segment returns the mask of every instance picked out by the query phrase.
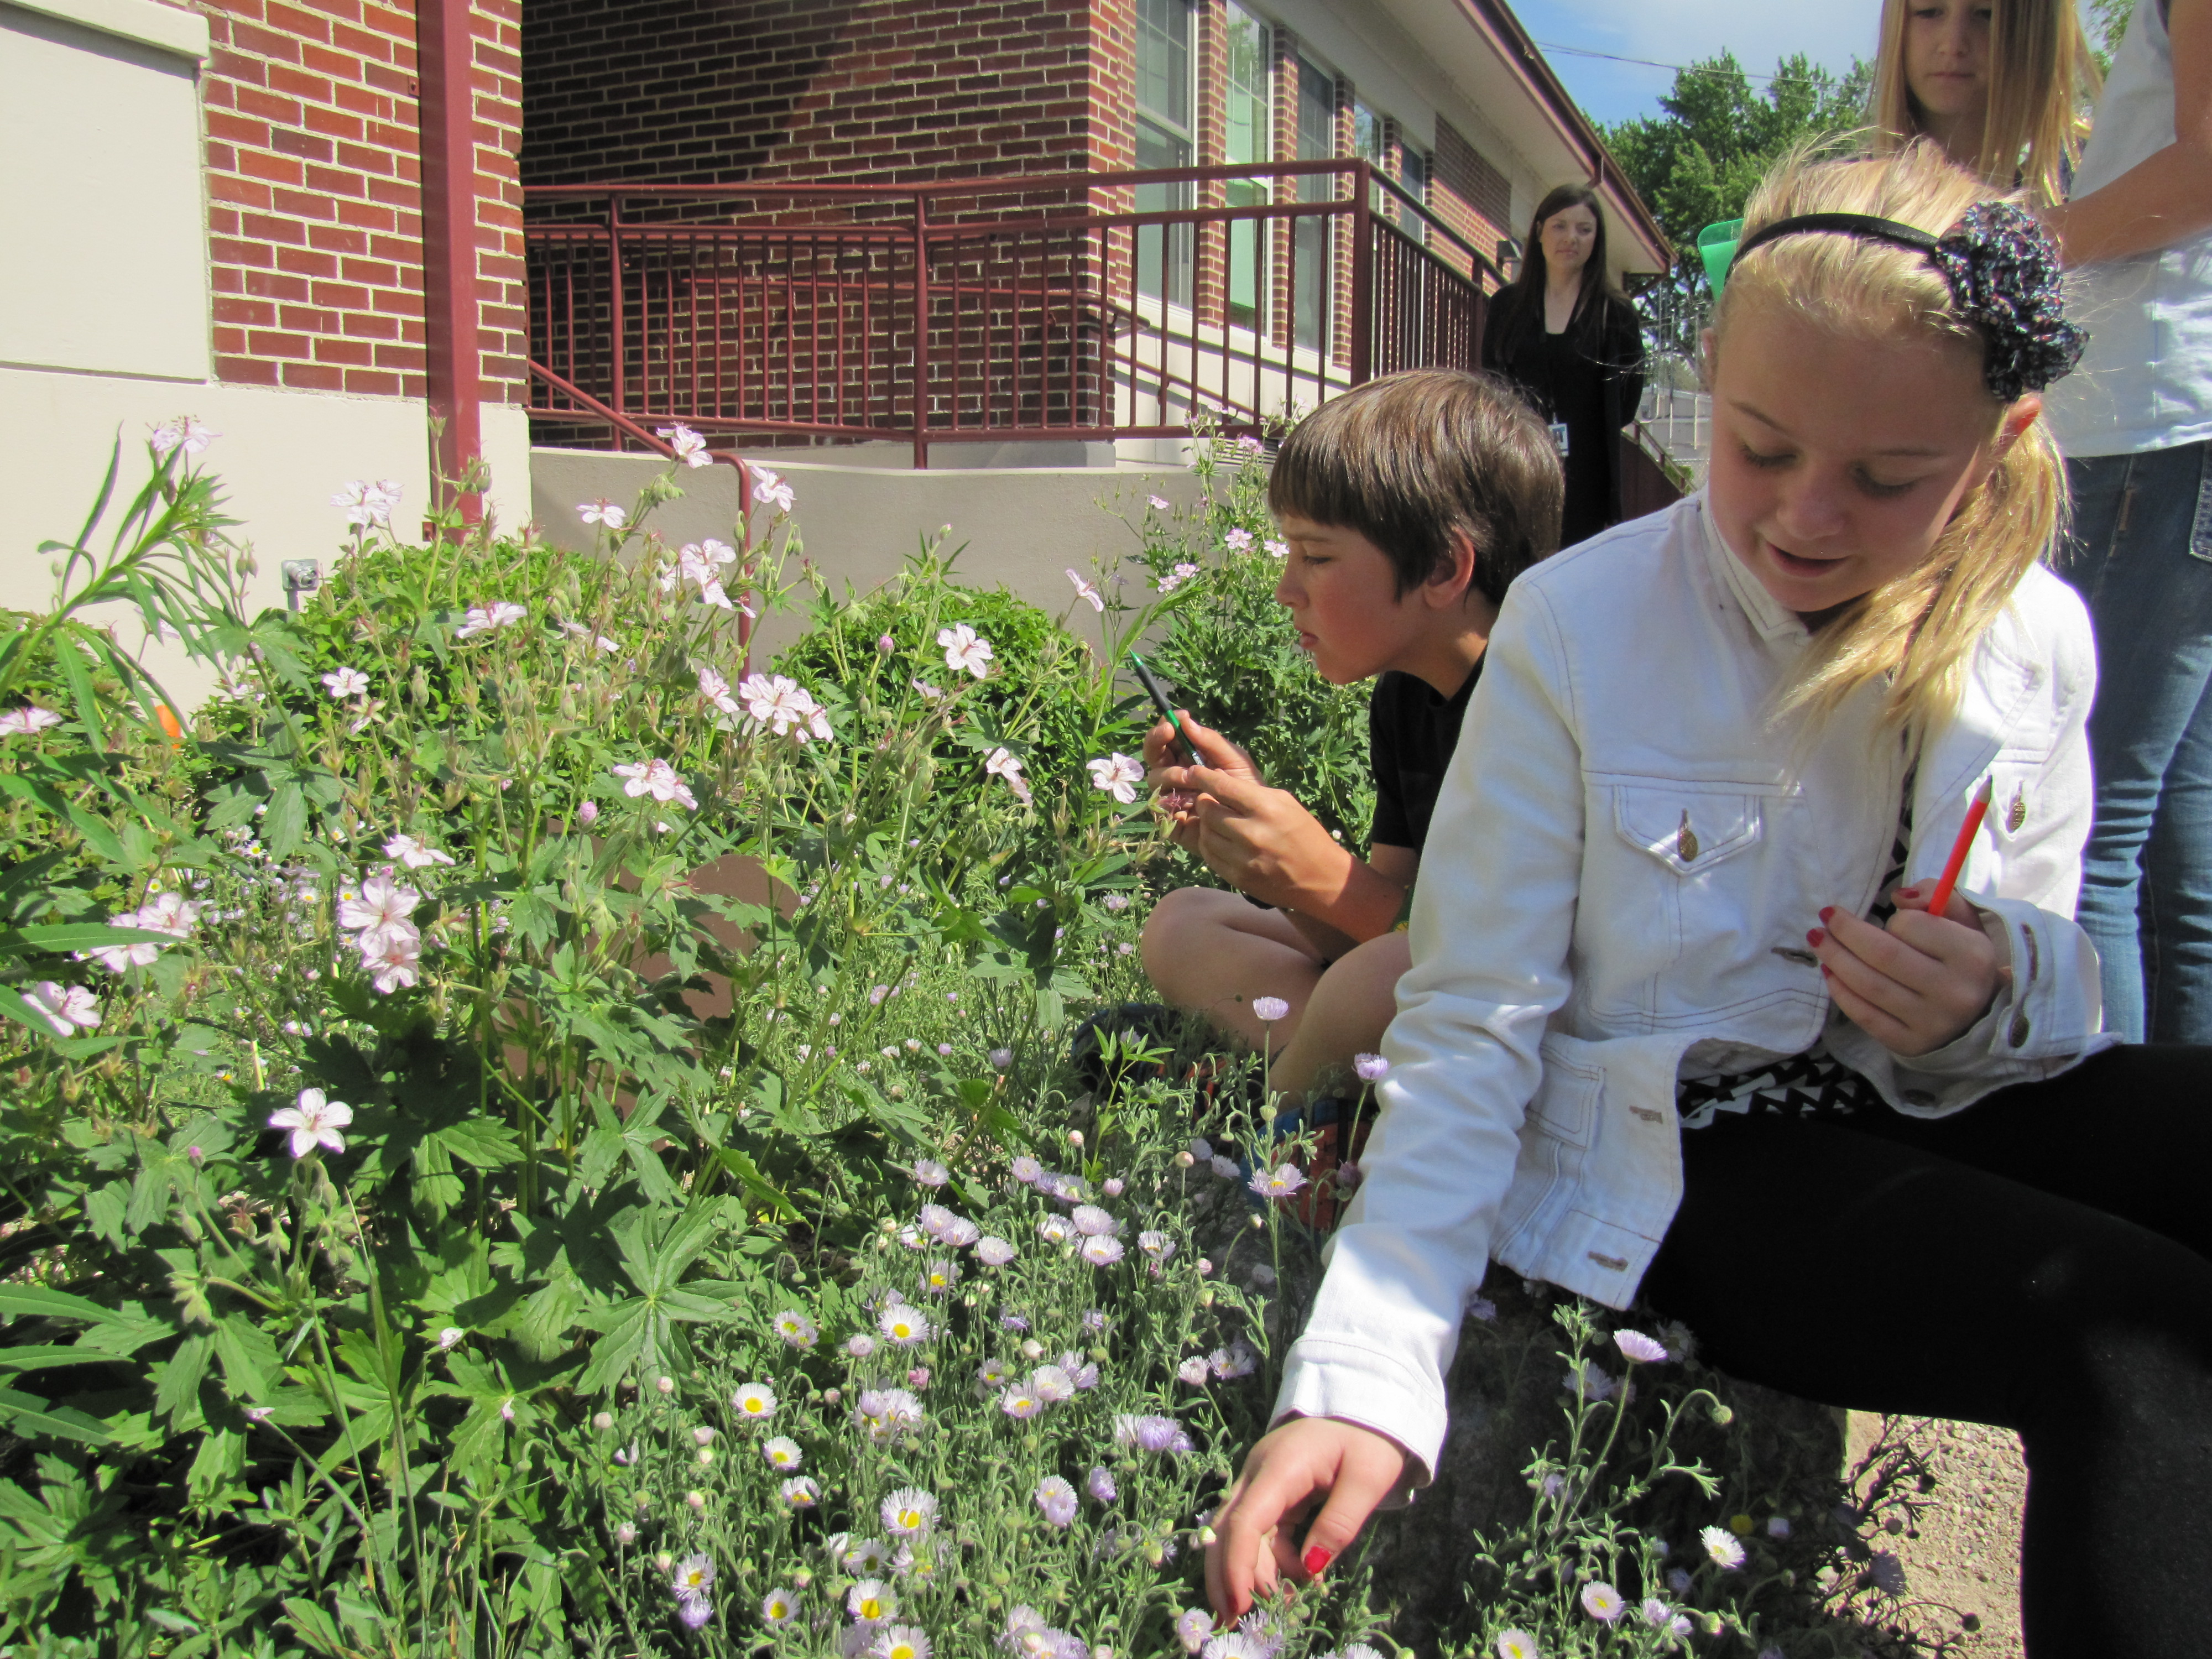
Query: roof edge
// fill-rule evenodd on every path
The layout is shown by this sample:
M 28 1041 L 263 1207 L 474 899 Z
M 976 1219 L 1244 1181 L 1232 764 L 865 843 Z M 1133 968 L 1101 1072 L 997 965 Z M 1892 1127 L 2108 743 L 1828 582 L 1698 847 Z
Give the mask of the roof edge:
M 1674 255 L 1672 242 L 1505 0 L 1457 0 L 1458 7 L 1474 26 L 1490 37 L 1500 59 L 1527 85 L 1570 148 L 1583 156 L 1593 185 L 1609 201 L 1652 260 L 1663 270 L 1672 266 Z

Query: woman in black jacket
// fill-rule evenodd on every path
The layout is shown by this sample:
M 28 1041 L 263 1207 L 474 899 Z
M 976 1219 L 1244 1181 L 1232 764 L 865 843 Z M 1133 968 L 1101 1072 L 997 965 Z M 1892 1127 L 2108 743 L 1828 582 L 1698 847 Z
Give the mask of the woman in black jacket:
M 1623 519 L 1617 453 L 1620 434 L 1636 415 L 1643 387 L 1644 356 L 1640 320 L 1630 302 L 1607 283 L 1605 222 L 1595 191 L 1571 184 L 1552 190 L 1538 205 L 1517 278 L 1492 299 L 1481 349 L 1481 365 L 1510 380 L 1552 426 L 1565 458 L 1566 491 L 1561 546 L 1572 546 Z

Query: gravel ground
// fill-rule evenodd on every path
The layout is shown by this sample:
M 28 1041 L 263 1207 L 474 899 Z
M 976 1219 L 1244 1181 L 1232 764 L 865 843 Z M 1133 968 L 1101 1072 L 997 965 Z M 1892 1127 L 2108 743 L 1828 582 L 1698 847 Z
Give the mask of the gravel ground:
M 1856 1469 L 1884 1442 L 1933 1483 L 1915 1503 L 1915 1518 L 1889 1545 L 1905 1567 L 1907 1603 L 1918 1604 L 1917 1624 L 1951 1638 L 1930 1650 L 1962 1659 L 2023 1659 L 2018 1598 L 2021 1528 L 2027 1479 L 2017 1437 L 2007 1430 L 1941 1419 L 1884 1418 L 1855 1412 L 1850 1419 L 1846 1468 Z M 1978 1628 L 1961 1628 L 1967 1615 Z

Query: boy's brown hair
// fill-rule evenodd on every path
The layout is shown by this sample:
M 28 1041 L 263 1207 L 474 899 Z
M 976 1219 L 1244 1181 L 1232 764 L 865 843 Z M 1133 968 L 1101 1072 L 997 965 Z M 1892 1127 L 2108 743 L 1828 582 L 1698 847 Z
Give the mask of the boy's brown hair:
M 1267 497 L 1271 511 L 1357 532 L 1378 546 L 1393 565 L 1399 597 L 1425 582 L 1450 556 L 1451 532 L 1464 531 L 1475 550 L 1473 586 L 1496 605 L 1517 574 L 1558 550 L 1564 501 L 1564 472 L 1547 428 L 1509 386 L 1492 375 L 1447 369 L 1418 369 L 1381 377 L 1323 404 L 1291 431 L 1274 465 Z

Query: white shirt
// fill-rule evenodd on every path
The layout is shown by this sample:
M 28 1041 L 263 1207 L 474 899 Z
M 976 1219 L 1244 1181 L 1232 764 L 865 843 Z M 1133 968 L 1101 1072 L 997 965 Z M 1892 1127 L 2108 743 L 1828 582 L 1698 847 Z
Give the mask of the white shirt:
M 2142 453 L 2212 438 L 2212 232 L 2172 246 L 2085 267 L 2069 280 L 2068 315 L 2090 336 L 2080 366 L 2045 393 L 2045 417 L 2067 455 L 2086 457 Z M 2106 81 L 2070 194 L 2078 199 L 2111 182 L 2176 141 L 2173 62 L 2162 4 L 2147 0 L 2136 7 Z

